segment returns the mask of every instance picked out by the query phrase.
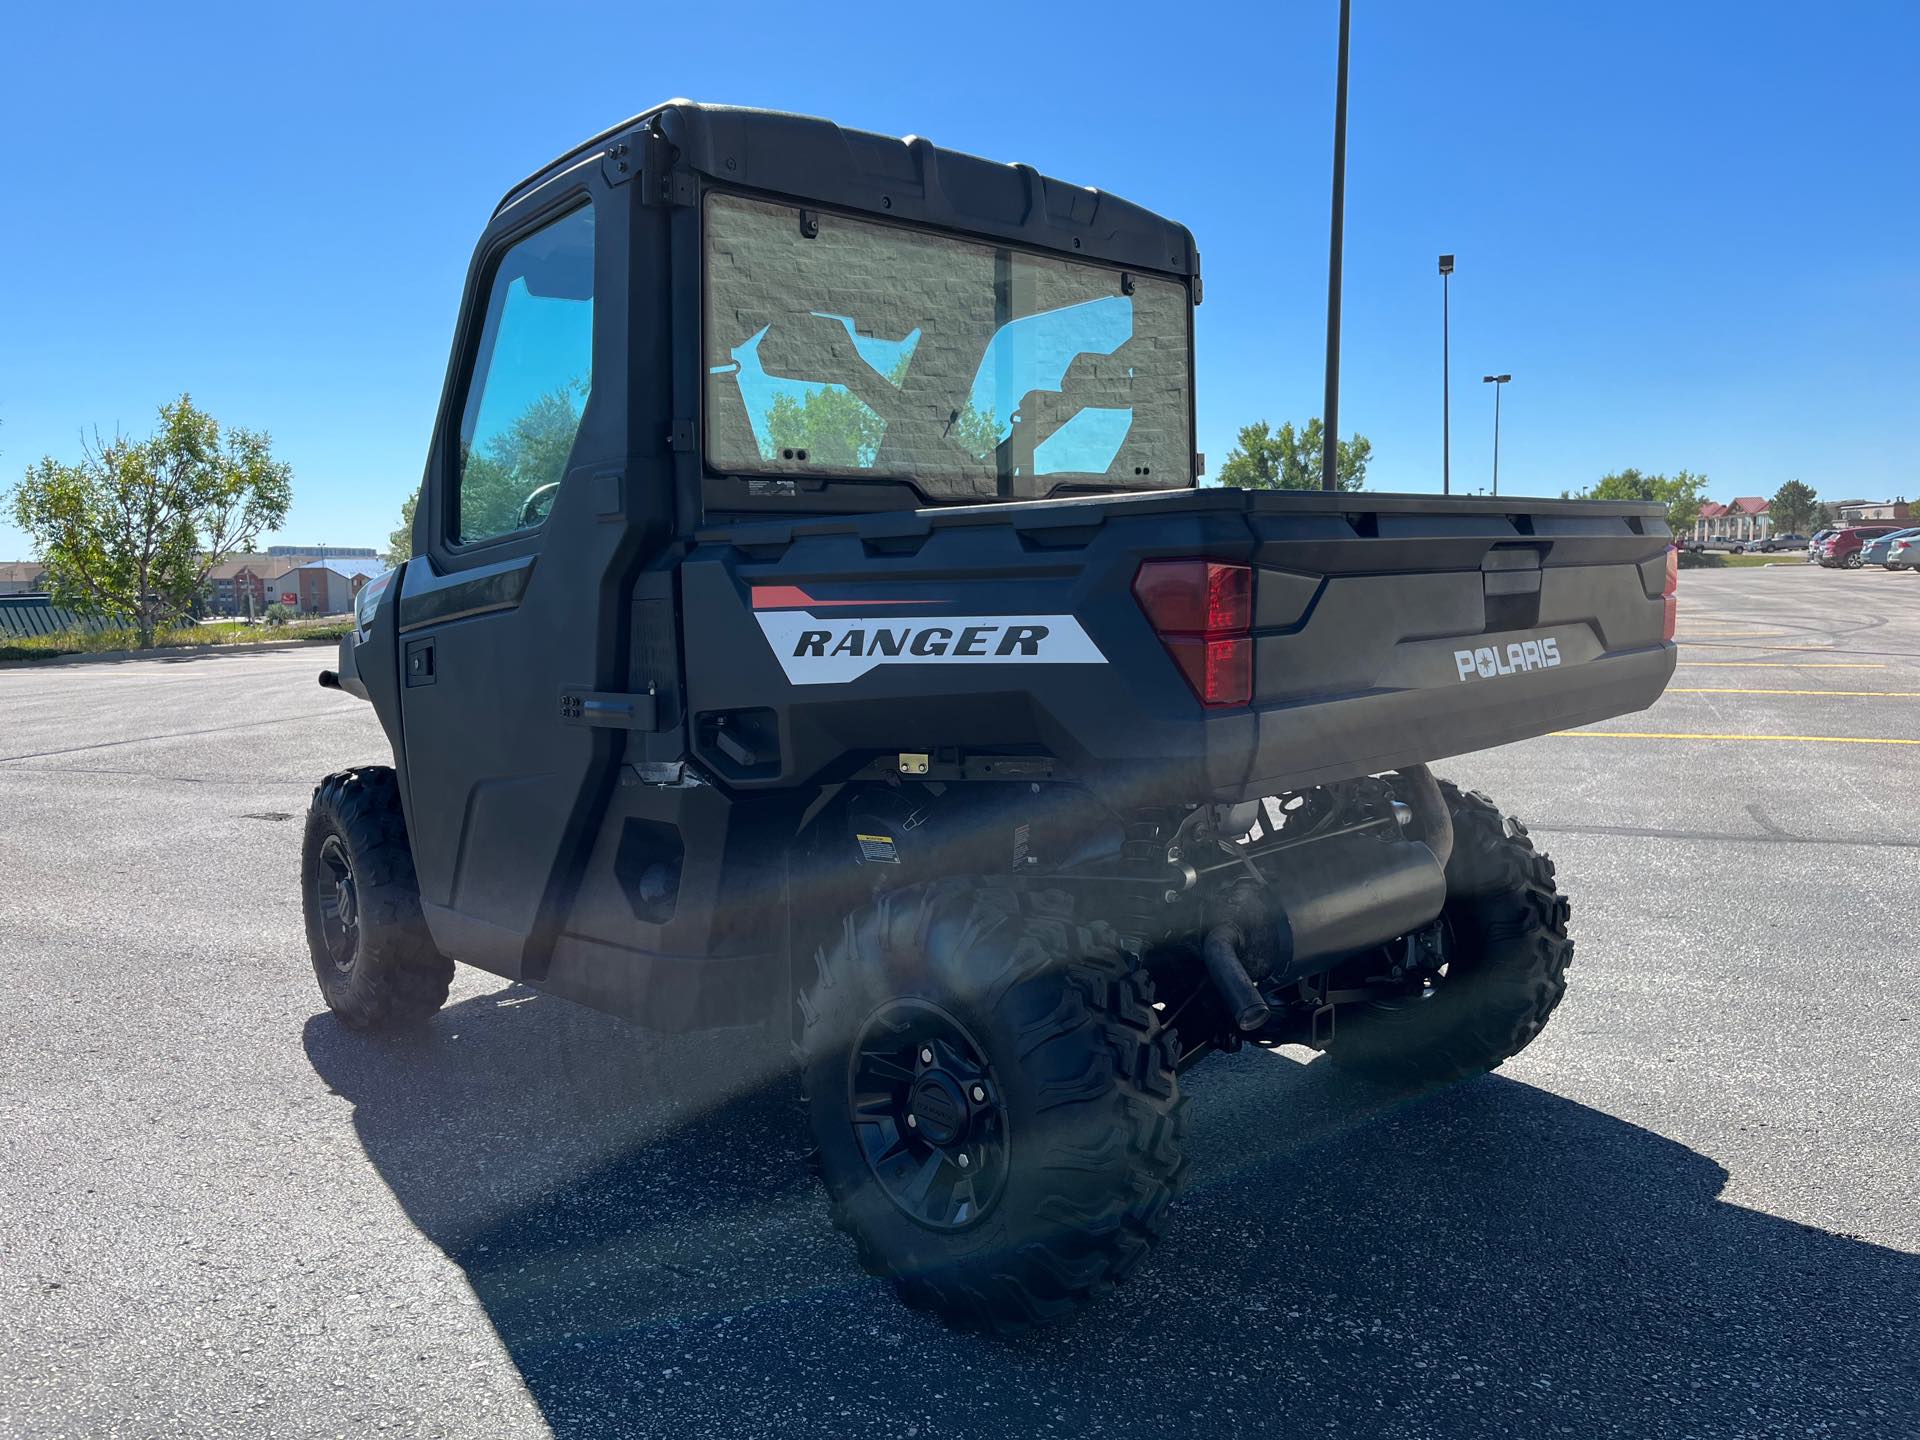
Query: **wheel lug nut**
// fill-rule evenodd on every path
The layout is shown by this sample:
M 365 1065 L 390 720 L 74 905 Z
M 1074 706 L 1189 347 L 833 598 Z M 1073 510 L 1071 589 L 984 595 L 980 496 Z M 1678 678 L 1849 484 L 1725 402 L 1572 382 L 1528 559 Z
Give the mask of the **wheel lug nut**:
M 984 1102 L 986 1098 L 986 1093 L 984 1087 L 976 1084 L 971 1091 L 971 1097 L 974 1102 Z
M 906 1119 L 906 1123 L 909 1128 L 918 1128 L 918 1122 L 917 1115 L 909 1113 Z
M 923 1064 L 932 1064 L 934 1059 L 934 1055 L 930 1047 L 923 1047 L 920 1052 L 920 1059 Z
M 963 1169 L 968 1168 L 970 1164 L 969 1156 L 962 1152 L 957 1158 L 956 1162 L 959 1167 Z

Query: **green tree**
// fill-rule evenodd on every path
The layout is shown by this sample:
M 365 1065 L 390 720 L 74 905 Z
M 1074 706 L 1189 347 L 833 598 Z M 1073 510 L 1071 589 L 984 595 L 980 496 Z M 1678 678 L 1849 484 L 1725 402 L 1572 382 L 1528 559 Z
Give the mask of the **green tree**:
M 829 385 L 808 394 L 803 401 L 796 401 L 790 393 L 778 393 L 766 416 L 766 438 L 761 447 L 764 460 L 776 460 L 786 449 L 807 450 L 809 463 L 830 468 L 855 469 L 871 467 L 886 427 L 878 414 L 845 387 Z
M 159 428 L 146 440 L 83 441 L 81 461 L 69 465 L 48 456 L 31 468 L 9 497 L 15 521 L 31 540 L 57 600 L 82 611 L 129 621 L 140 648 L 149 648 L 158 629 L 184 615 L 204 590 L 210 570 L 281 524 L 291 503 L 291 467 L 273 458 L 266 433 L 222 427 L 185 395 L 159 409 Z
M 1274 431 L 1265 420 L 1244 426 L 1220 473 L 1221 484 L 1234 488 L 1265 490 L 1319 490 L 1322 483 L 1324 433 L 1321 418 L 1315 417 L 1300 432 L 1288 421 Z M 1371 442 L 1357 432 L 1350 441 L 1338 441 L 1337 484 L 1341 491 L 1362 490 L 1371 453 Z
M 562 480 L 579 427 L 586 390 L 585 382 L 574 382 L 538 397 L 507 427 L 464 455 L 459 495 L 460 535 L 467 541 L 503 534 L 522 528 L 523 510 L 536 491 Z
M 460 528 L 465 539 L 480 539 L 521 528 L 526 506 L 537 490 L 562 480 L 579 427 L 585 383 L 576 381 L 537 398 L 507 428 L 464 454 L 460 486 Z M 413 531 L 422 492 L 417 487 L 404 501 L 381 558 L 388 567 L 396 568 L 413 557 Z
M 1813 489 L 1796 478 L 1782 484 L 1771 499 L 1769 512 L 1774 533 L 1811 533 L 1819 502 Z
M 1837 512 L 1832 504 L 1825 502 L 1817 502 L 1813 510 L 1810 522 L 1811 529 L 1810 533 L 1833 528 L 1837 519 Z
M 1708 482 L 1708 476 L 1683 470 L 1670 477 L 1629 468 L 1605 476 L 1596 485 L 1580 493 L 1579 498 L 1609 500 L 1635 500 L 1659 502 L 1667 505 L 1669 527 L 1677 534 L 1690 530 L 1698 519 L 1703 492 Z
M 421 491 L 417 487 L 402 505 L 399 525 L 391 532 L 388 545 L 382 556 L 383 563 L 390 568 L 397 568 L 411 558 L 413 553 L 413 528 Z
M 786 449 L 806 449 L 809 463 L 833 468 L 862 469 L 873 467 L 886 431 L 886 421 L 865 402 L 844 387 L 828 386 L 797 401 L 788 393 L 777 394 L 767 413 L 765 436 L 758 442 L 763 460 L 779 460 Z M 979 411 L 968 400 L 953 416 L 945 437 L 978 460 L 993 461 L 1000 442 L 999 423 L 992 411 Z M 896 367 L 896 376 L 904 370 L 904 365 Z

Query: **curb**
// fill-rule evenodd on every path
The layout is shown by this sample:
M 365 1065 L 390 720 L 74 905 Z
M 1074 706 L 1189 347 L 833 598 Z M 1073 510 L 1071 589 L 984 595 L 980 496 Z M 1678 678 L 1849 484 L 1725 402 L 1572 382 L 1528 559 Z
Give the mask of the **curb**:
M 156 659 L 177 659 L 252 654 L 337 645 L 339 637 L 248 643 L 233 643 L 185 647 L 168 647 L 145 650 L 68 654 L 29 659 L 0 660 L 0 671 Z

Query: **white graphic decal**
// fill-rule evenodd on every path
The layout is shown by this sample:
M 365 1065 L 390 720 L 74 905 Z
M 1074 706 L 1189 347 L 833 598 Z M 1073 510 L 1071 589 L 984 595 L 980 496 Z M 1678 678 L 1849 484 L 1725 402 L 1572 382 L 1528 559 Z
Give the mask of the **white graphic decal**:
M 756 616 L 789 681 L 795 684 L 849 683 L 878 665 L 1026 664 L 1105 664 L 1106 658 L 1072 615 L 922 616 L 918 617 L 833 615 L 823 619 L 799 610 L 757 611 Z
M 1454 651 L 1459 680 L 1463 682 L 1479 678 L 1490 678 L 1538 669 L 1558 667 L 1562 662 L 1556 637 L 1548 637 L 1537 641 L 1512 642 L 1502 647 L 1487 646 Z

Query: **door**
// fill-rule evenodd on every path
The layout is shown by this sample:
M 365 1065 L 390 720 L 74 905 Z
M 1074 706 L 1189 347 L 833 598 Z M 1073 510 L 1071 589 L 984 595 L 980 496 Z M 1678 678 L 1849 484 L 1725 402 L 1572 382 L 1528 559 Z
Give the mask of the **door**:
M 425 911 L 436 941 L 450 955 L 512 977 L 538 976 L 614 777 L 625 738 L 619 730 L 584 723 L 563 696 L 625 689 L 626 617 L 637 572 L 664 532 L 659 504 L 670 505 L 670 485 L 649 483 L 647 457 L 631 458 L 628 434 L 632 196 L 605 186 L 596 167 L 582 166 L 559 176 L 498 215 L 474 262 L 415 532 L 417 558 L 406 568 L 398 612 L 408 822 Z

